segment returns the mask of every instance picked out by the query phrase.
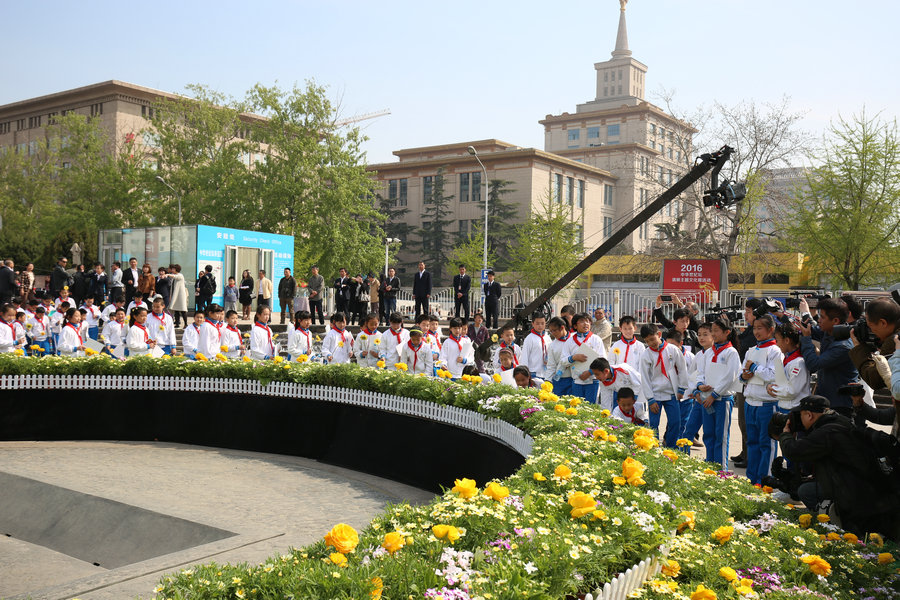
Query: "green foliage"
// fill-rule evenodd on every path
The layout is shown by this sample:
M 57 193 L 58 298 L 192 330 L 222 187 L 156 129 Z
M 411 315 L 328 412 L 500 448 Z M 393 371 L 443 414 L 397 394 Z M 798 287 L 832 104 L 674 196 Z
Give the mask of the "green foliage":
M 472 235 L 462 238 L 448 254 L 447 273 L 458 272 L 458 264 L 464 264 L 473 280 L 473 290 L 477 287 L 480 277 L 480 270 L 484 263 L 484 236 L 482 227 L 475 227 Z M 488 248 L 487 265 L 491 267 L 496 266 L 497 257 Z
M 812 271 L 830 275 L 836 284 L 854 290 L 866 285 L 890 285 L 896 282 L 896 274 L 900 268 L 900 139 L 896 121 L 883 121 L 879 117 L 869 118 L 864 112 L 848 121 L 841 119 L 831 127 L 819 167 L 809 170 L 805 189 L 800 189 L 789 198 L 790 203 L 784 208 L 788 245 L 793 251 L 802 251 L 810 257 Z
M 443 194 L 446 181 L 444 174 L 444 167 L 440 167 L 434 177 L 432 190 L 424 200 L 424 210 L 421 217 L 423 224 L 419 231 L 423 259 L 432 274 L 434 286 L 442 285 L 447 278 L 444 267 L 447 263 L 448 253 L 451 247 L 451 233 L 448 229 L 448 225 L 452 224 L 453 220 L 447 217 L 452 213 L 450 202 L 455 196 Z
M 488 237 L 489 259 L 488 265 L 497 270 L 504 271 L 508 269 L 511 261 L 510 253 L 511 243 L 516 237 L 515 222 L 519 217 L 517 205 L 504 199 L 506 195 L 517 191 L 509 187 L 515 182 L 507 180 L 494 179 L 489 181 L 488 226 Z M 497 258 L 490 258 L 491 254 Z
M 522 282 L 530 287 L 545 288 L 550 286 L 564 273 L 571 269 L 581 257 L 583 249 L 577 238 L 577 227 L 572 218 L 571 208 L 566 204 L 553 201 L 552 192 L 547 192 L 539 209 L 534 211 L 528 221 L 516 227 L 515 243 L 511 250 L 511 269 L 521 274 Z

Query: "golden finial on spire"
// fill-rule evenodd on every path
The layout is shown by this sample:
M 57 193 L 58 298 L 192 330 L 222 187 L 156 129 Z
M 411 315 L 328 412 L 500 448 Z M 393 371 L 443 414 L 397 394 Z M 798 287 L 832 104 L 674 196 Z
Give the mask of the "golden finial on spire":
M 622 12 L 625 12 L 627 3 L 628 3 L 628 0 L 619 0 L 620 2 L 620 7 Z

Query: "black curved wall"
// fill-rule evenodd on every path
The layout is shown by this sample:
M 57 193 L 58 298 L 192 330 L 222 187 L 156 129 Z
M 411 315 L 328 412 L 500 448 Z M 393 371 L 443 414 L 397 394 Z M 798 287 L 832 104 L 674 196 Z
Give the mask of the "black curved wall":
M 147 391 L 16 390 L 0 393 L 0 440 L 100 440 L 163 441 L 300 456 L 384 477 L 435 492 L 444 487 L 452 487 L 454 479 L 464 477 L 474 478 L 481 485 L 493 478 L 504 477 L 515 471 L 525 460 L 518 453 L 496 440 L 452 426 L 357 406 L 303 399 L 191 392 Z

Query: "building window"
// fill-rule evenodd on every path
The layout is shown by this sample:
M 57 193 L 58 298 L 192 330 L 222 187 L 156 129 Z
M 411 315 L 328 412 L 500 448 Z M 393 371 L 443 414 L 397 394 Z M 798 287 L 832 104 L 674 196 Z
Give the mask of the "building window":
M 622 80 L 623 72 L 621 69 L 618 72 L 618 80 L 620 81 Z
M 613 205 L 613 186 L 605 183 L 604 188 L 604 205 L 611 206 Z
M 469 195 L 469 173 L 460 173 L 459 196 L 459 202 L 467 202 Z
M 618 94 L 621 95 L 622 95 L 622 85 L 619 85 L 618 88 Z
M 656 133 L 656 125 L 652 123 L 650 125 L 650 133 L 655 135 Z
M 603 232 L 604 238 L 608 238 L 612 235 L 613 225 L 613 217 L 603 217 Z
M 143 118 L 153 119 L 154 115 L 154 110 L 151 106 L 141 105 L 141 114 Z M 238 136 L 241 137 L 246 137 L 244 136 Z
M 584 228 L 581 224 L 575 226 L 575 238 L 577 244 L 583 246 L 584 244 Z
M 607 82 L 608 80 L 608 72 L 604 72 L 604 82 Z
M 650 172 L 650 162 L 649 158 L 645 157 L 639 157 L 640 172 L 641 176 L 648 176 Z
M 571 141 L 578 141 L 580 138 L 580 129 L 569 129 L 568 132 L 568 140 Z
M 423 203 L 426 204 L 431 203 L 432 199 L 433 191 L 433 184 L 434 176 L 426 176 L 422 178 L 423 182 Z
M 620 134 L 620 124 L 615 124 L 613 125 L 607 125 L 607 137 L 618 137 Z
M 676 160 L 679 161 L 681 160 L 681 151 L 679 150 L 680 151 L 676 151 Z
M 578 180 L 578 197 L 577 204 L 578 208 L 584 208 L 585 185 L 586 185 L 584 180 Z
M 789 284 L 789 275 L 781 273 L 763 273 L 763 284 Z
M 10 128 L 11 124 L 10 122 L 6 122 L 4 123 L 0 123 L 0 134 L 5 134 L 10 133 Z
M 42 116 L 37 116 L 33 117 L 28 117 L 28 129 L 40 127 L 42 123 Z
M 469 226 L 470 220 L 458 220 L 458 234 L 460 238 L 466 238 L 470 236 L 470 231 Z
M 90 105 L 90 115 L 94 116 L 103 115 L 103 103 L 98 103 Z
M 665 173 L 663 167 L 659 166 L 661 167 L 658 167 L 658 180 L 659 184 L 663 185 L 665 181 Z
M 481 180 L 482 176 L 482 172 L 474 172 L 470 174 L 471 176 L 471 192 L 470 196 L 472 202 L 477 203 L 481 202 L 482 181 Z
M 587 139 L 595 139 L 600 137 L 600 127 L 588 127 L 587 130 Z
M 407 206 L 408 179 L 404 178 L 402 179 L 393 179 L 388 181 L 388 195 L 391 206 Z
M 567 200 L 569 205 L 572 206 L 574 205 L 575 185 L 575 181 L 573 177 L 567 177 Z
M 603 95 L 606 96 L 608 95 L 608 89 L 609 88 L 605 87 L 603 89 Z

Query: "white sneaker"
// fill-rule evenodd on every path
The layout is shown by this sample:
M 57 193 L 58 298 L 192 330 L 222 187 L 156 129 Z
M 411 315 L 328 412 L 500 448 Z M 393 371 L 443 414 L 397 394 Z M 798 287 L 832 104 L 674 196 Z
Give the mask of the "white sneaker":
M 796 502 L 789 494 L 780 490 L 775 490 L 771 495 L 771 497 L 779 502 L 786 504 Z

